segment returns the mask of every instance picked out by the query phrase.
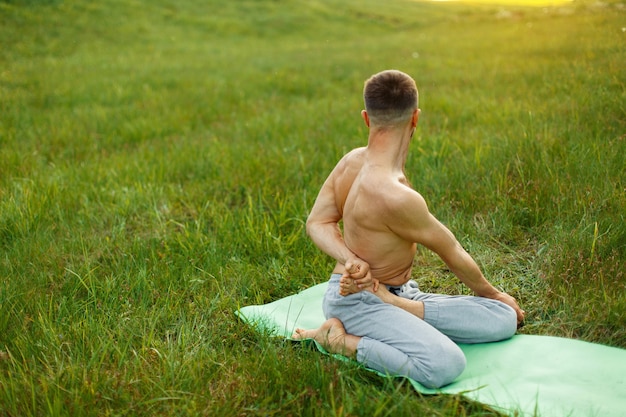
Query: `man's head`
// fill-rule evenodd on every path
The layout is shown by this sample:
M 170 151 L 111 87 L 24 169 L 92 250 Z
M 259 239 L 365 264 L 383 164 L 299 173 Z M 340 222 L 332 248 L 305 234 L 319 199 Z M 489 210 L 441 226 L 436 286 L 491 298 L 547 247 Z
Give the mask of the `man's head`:
M 371 124 L 378 127 L 391 127 L 401 125 L 406 123 L 411 119 L 413 114 L 418 107 L 419 102 L 418 91 L 414 80 L 408 75 L 402 72 L 395 70 L 387 70 L 376 74 L 369 78 L 365 83 L 363 94 L 367 115 Z

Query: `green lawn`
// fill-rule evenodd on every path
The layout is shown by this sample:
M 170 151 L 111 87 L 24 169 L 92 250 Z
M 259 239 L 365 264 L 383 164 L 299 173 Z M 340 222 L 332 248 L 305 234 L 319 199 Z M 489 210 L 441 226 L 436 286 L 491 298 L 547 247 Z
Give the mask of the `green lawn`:
M 322 181 L 345 151 L 365 144 L 367 132 L 360 119 L 362 82 L 374 72 L 393 67 L 410 73 L 418 83 L 422 116 L 406 169 L 413 184 L 425 197 L 433 213 L 452 229 L 494 284 L 515 296 L 528 314 L 522 333 L 564 336 L 626 348 L 626 7 L 623 2 L 583 2 L 548 8 L 387 0 L 203 0 L 103 0 L 98 2 L 3 0 L 0 11 L 0 416 L 74 415 L 342 415 L 496 415 L 491 410 L 458 397 L 421 397 L 404 383 L 383 380 L 359 368 L 253 332 L 232 314 L 239 306 L 269 302 L 326 280 L 333 263 L 305 237 L 304 222 Z M 446 292 L 466 291 L 435 256 L 421 250 L 414 273 L 424 289 Z

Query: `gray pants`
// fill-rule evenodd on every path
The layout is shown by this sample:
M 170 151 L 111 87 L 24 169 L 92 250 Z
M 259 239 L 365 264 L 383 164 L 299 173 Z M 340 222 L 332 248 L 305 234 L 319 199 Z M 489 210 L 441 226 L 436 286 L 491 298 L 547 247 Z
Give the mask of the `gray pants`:
M 349 334 L 362 337 L 357 349 L 357 360 L 366 366 L 384 373 L 407 376 L 430 388 L 436 388 L 450 383 L 464 371 L 466 362 L 463 352 L 455 343 L 480 343 L 497 341 L 509 338 L 516 332 L 517 326 L 516 312 L 510 306 L 495 300 L 472 296 L 453 296 L 422 293 L 413 280 L 400 287 L 389 287 L 397 296 L 423 302 L 425 315 L 423 320 L 397 307 L 383 302 L 374 294 L 364 291 L 344 297 L 339 294 L 339 274 L 332 274 L 323 303 L 325 318 L 339 318 Z

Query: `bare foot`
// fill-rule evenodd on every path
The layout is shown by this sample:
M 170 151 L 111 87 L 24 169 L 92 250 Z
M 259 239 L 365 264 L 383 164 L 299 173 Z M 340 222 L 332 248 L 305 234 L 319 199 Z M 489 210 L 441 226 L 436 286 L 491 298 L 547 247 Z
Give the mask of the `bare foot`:
M 310 330 L 296 329 L 292 336 L 293 339 L 298 340 L 313 339 L 316 341 L 330 353 L 336 353 L 350 357 L 355 357 L 358 343 L 361 337 L 347 334 L 341 321 L 335 318 L 330 318 L 317 329 Z

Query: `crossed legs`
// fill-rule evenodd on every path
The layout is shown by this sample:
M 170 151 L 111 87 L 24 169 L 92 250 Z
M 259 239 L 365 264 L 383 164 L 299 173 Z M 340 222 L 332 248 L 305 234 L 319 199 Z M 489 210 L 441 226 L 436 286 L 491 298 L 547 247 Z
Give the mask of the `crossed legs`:
M 512 336 L 517 325 L 514 310 L 500 303 L 475 297 L 450 297 L 446 296 L 424 297 L 427 314 L 432 308 L 437 314 L 433 320 L 423 320 L 403 310 L 382 302 L 375 294 L 363 292 L 344 297 L 338 294 L 338 280 L 331 278 L 323 304 L 326 317 L 330 317 L 320 328 L 312 330 L 297 329 L 292 338 L 297 339 L 314 339 L 332 353 L 338 353 L 354 358 L 366 366 L 384 373 L 408 376 L 428 387 L 440 387 L 453 381 L 465 368 L 465 355 L 449 336 L 458 341 L 475 342 L 499 340 Z M 463 324 L 473 320 L 468 316 L 468 311 L 476 312 L 479 323 L 490 317 L 492 322 L 505 322 L 504 331 L 491 332 L 492 323 L 483 323 L 487 335 L 481 341 L 480 329 L 470 328 L 470 334 L 464 337 L 462 328 L 448 322 L 458 320 L 458 316 L 463 316 Z M 445 336 L 449 330 L 452 334 Z M 439 329 L 438 323 L 444 328 Z

